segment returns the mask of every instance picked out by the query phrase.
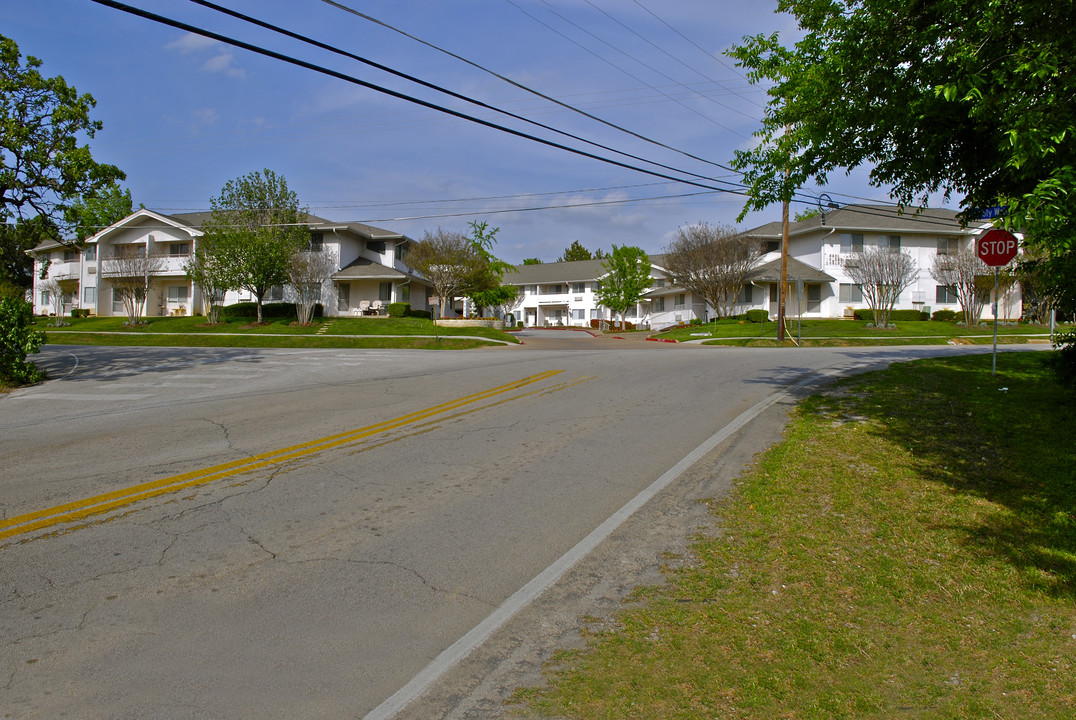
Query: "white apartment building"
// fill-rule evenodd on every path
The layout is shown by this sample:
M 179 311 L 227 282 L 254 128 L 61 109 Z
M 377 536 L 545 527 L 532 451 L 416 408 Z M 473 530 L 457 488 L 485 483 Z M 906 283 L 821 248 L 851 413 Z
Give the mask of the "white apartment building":
M 953 288 L 938 285 L 929 272 L 935 258 L 969 246 L 991 226 L 985 222 L 962 228 L 954 210 L 935 209 L 902 213 L 890 206 L 853 205 L 790 224 L 786 311 L 791 316 L 840 318 L 867 307 L 859 288 L 847 274 L 846 268 L 865 248 L 880 247 L 909 254 L 917 267 L 916 279 L 900 296 L 895 309 L 913 309 L 928 313 L 940 309 L 960 310 Z M 595 292 L 606 271 L 601 260 L 516 266 L 517 272 L 506 275 L 502 280 L 520 288 L 519 300 L 512 313 L 527 326 L 592 326 L 591 320 L 613 320 L 612 314 L 597 303 Z M 675 285 L 664 271 L 662 254 L 650 256 L 654 284 L 627 317 L 630 322 L 656 330 L 695 319 L 709 320 L 715 312 L 702 299 Z M 765 251 L 760 263 L 751 273 L 735 304 L 734 314 L 763 308 L 776 318 L 780 281 L 781 222 L 775 222 L 749 230 L 745 234 L 762 242 Z M 1015 320 L 1021 316 L 1020 286 L 1014 285 L 999 301 L 999 318 Z
M 186 277 L 185 267 L 198 243 L 202 224 L 209 219 L 210 213 L 166 215 L 143 208 L 89 238 L 76 249 L 49 240 L 30 251 L 35 260 L 34 313 L 44 315 L 57 312 L 55 297 L 45 286 L 48 279 L 56 279 L 63 288 L 59 312 L 64 316 L 77 307 L 99 316 L 125 315 L 122 300 L 101 268 L 110 259 L 131 251 L 155 254 L 163 259 L 162 268 L 151 276 L 145 312 L 149 316 L 204 314 L 207 309 L 200 289 Z M 311 249 L 334 254 L 338 270 L 321 292 L 325 315 L 350 315 L 396 302 L 409 302 L 418 309 L 428 309 L 428 288 L 420 278 L 409 271 L 403 261 L 411 240 L 401 234 L 358 223 L 338 223 L 308 215 Z M 273 288 L 264 302 L 291 300 L 288 287 Z M 231 291 L 225 298 L 225 305 L 254 299 L 248 293 Z

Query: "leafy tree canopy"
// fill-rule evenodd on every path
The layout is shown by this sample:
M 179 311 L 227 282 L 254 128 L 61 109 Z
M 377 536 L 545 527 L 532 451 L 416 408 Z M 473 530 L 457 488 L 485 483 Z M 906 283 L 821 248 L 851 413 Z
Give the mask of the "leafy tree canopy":
M 608 273 L 601 278 L 601 285 L 597 293 L 598 302 L 621 316 L 621 324 L 623 325 L 625 313 L 638 302 L 643 293 L 652 285 L 651 273 L 651 264 L 647 255 L 641 248 L 630 246 L 617 247 L 613 244 L 612 255 L 602 264 Z
M 39 215 L 31 218 L 20 220 L 15 223 L 0 225 L 0 295 L 10 292 L 21 296 L 23 291 L 33 286 L 34 260 L 27 252 L 46 240 L 61 241 L 60 229 L 46 216 Z
M 542 260 L 538 258 L 525 258 L 522 262 L 523 265 L 532 265 L 543 264 Z
M 201 240 L 208 252 L 220 258 L 220 266 L 228 271 L 221 283 L 226 287 L 247 289 L 254 296 L 257 304 L 257 321 L 262 322 L 262 301 L 271 287 L 288 283 L 288 266 L 293 253 L 308 245 L 310 237 L 306 210 L 300 207 L 297 195 L 289 189 L 285 179 L 266 169 L 259 172 L 253 172 L 226 183 L 219 197 L 211 199 L 212 218 L 202 227 L 205 233 Z
M 576 239 L 569 247 L 565 249 L 562 255 L 556 262 L 564 262 L 588 260 L 594 259 L 593 254 Z
M 90 94 L 80 94 L 61 77 L 45 78 L 39 71 L 41 60 L 27 56 L 24 64 L 17 43 L 0 35 L 0 224 L 40 215 L 58 222 L 62 220 L 64 210 L 78 198 L 91 195 L 125 177 L 124 173 L 114 166 L 95 162 L 87 145 L 79 143 L 82 138 L 92 138 L 103 124 L 90 118 L 90 112 L 96 103 Z
M 82 241 L 131 214 L 134 209 L 130 190 L 121 188 L 116 182 L 76 200 L 64 211 L 65 221 L 78 240 Z
M 1076 21 L 1076 4 L 1050 0 L 780 0 L 777 10 L 795 15 L 805 35 L 792 46 L 784 46 L 777 34 L 752 36 L 730 52 L 757 82 L 768 82 L 770 99 L 759 135 L 763 142 L 757 149 L 737 152 L 736 165 L 745 171 L 751 193 L 745 212 L 790 197 L 794 189 L 812 181 L 822 185 L 832 171 L 869 165 L 872 184 L 893 187 L 895 196 L 904 204 L 922 204 L 930 193 L 961 194 L 967 219 L 978 218 L 976 209 L 1008 204 L 1007 226 L 1028 231 L 1031 240 L 1062 252 L 1071 250 L 1076 209 L 1076 88 L 1076 33 L 1068 31 Z

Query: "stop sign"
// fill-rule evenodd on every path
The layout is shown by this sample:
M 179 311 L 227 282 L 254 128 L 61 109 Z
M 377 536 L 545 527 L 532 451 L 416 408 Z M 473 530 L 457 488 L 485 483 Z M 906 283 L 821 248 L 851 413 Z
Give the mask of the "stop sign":
M 987 265 L 991 267 L 999 267 L 1007 264 L 1017 255 L 1018 240 L 1011 232 L 996 228 L 989 231 L 976 241 L 977 256 Z

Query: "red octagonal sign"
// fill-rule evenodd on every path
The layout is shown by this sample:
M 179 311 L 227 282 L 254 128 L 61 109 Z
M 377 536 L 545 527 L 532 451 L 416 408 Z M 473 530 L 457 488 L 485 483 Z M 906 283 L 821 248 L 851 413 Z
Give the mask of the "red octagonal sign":
M 991 267 L 999 267 L 1007 264 L 1017 255 L 1018 240 L 1011 232 L 996 228 L 989 231 L 976 241 L 977 256 L 987 265 Z

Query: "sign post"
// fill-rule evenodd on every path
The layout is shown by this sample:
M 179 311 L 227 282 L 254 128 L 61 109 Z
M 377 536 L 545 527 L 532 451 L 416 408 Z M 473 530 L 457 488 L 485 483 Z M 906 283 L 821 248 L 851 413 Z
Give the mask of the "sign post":
M 994 268 L 995 280 L 992 307 L 994 322 L 993 339 L 992 375 L 996 375 L 997 339 L 999 280 L 1000 267 L 1009 263 L 1017 255 L 1018 240 L 1012 233 L 1002 229 L 996 228 L 989 231 L 976 241 L 976 251 L 979 258 L 987 265 Z

